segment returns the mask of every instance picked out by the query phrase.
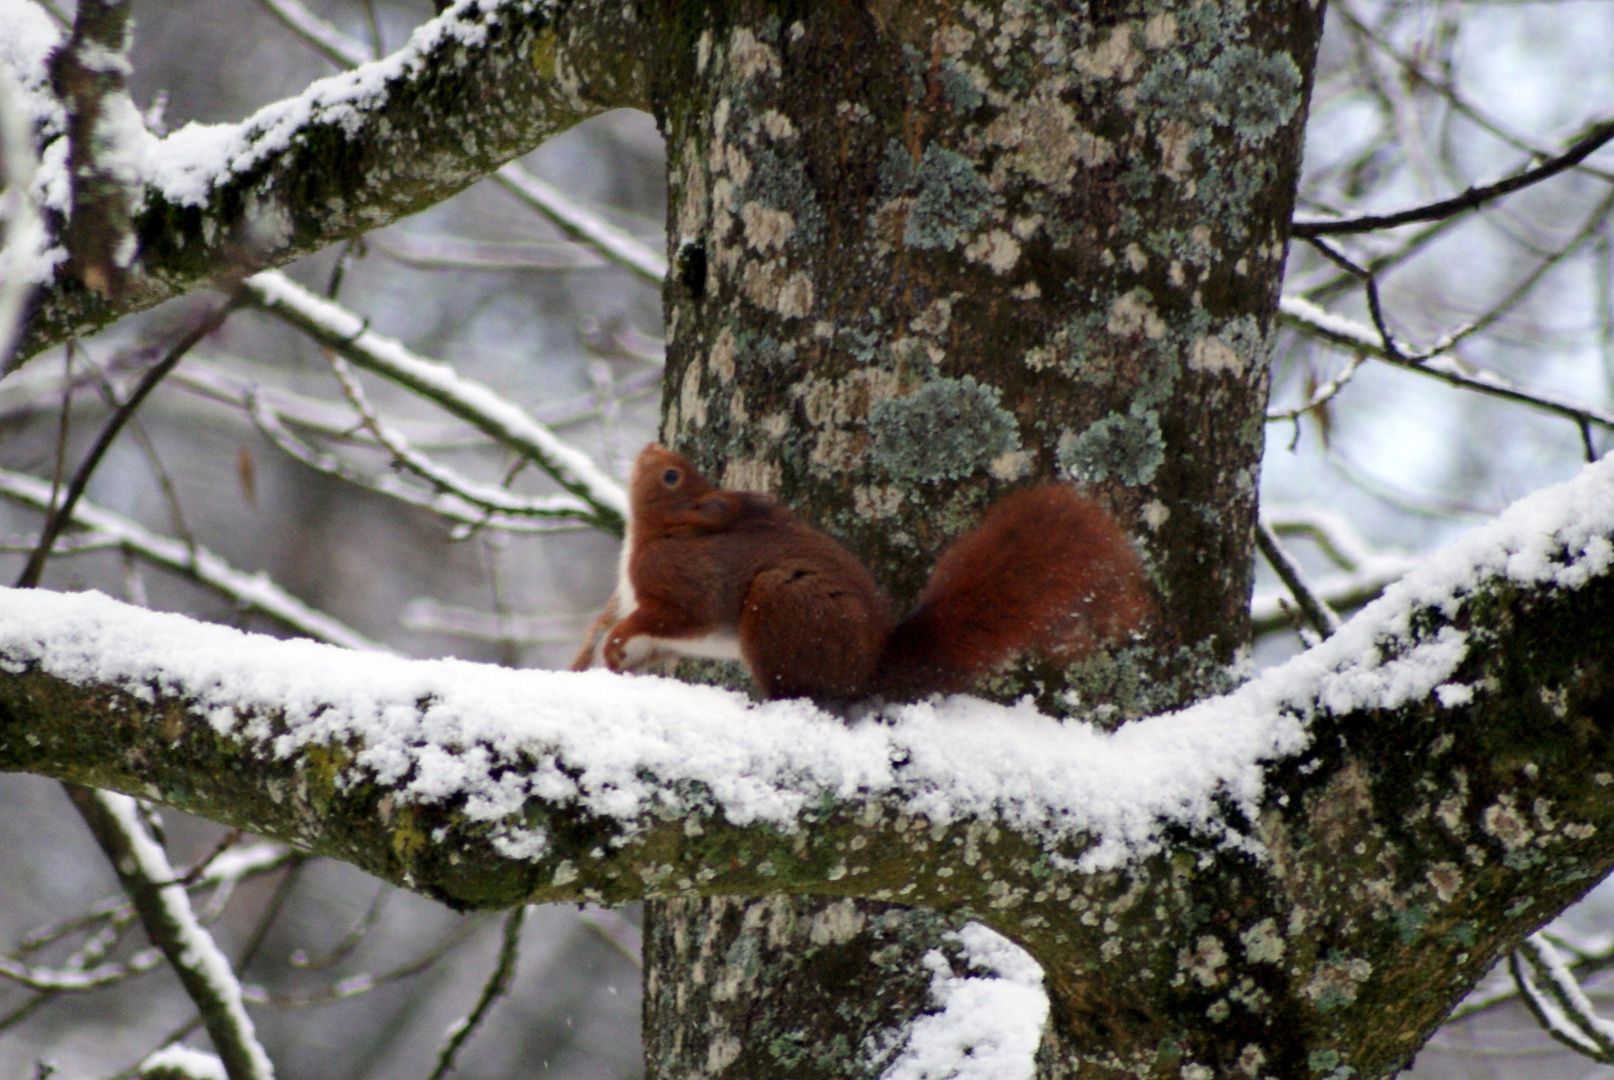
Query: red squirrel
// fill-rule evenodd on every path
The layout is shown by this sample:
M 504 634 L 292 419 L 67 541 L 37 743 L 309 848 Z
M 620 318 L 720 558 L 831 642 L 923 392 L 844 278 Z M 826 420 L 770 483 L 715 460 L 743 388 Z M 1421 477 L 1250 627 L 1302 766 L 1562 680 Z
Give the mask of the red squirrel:
M 833 538 L 811 528 L 765 494 L 717 489 L 683 457 L 653 442 L 638 455 L 630 483 L 630 514 L 616 592 L 590 627 L 572 670 L 585 670 L 601 659 L 612 671 L 630 671 L 673 656 L 742 660 L 765 698 L 807 697 L 823 702 L 850 702 L 877 696 L 894 702 L 959 690 L 1014 656 L 1029 653 L 1068 663 L 1134 628 L 1150 608 L 1141 565 L 1123 530 L 1103 507 L 1062 484 L 1048 484 L 1011 493 L 990 508 L 981 522 L 943 551 L 911 614 L 897 623 L 885 596 L 860 561 Z

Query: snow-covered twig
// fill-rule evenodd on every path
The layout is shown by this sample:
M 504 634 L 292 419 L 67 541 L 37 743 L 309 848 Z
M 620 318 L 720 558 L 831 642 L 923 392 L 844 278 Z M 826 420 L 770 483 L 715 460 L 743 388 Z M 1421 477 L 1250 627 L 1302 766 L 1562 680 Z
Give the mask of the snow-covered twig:
M 574 517 L 619 533 L 626 515 L 626 495 L 622 487 L 603 473 L 587 455 L 561 441 L 526 412 L 482 384 L 461 376 L 449 366 L 416 356 L 397 341 L 374 333 L 357 315 L 308 291 L 275 270 L 249 277 L 243 287 L 249 300 L 261 309 L 289 323 L 357 365 L 413 390 L 536 464 L 584 504 L 575 509 Z
M 515 971 L 519 956 L 520 934 L 527 909 L 526 905 L 517 905 L 508 912 L 504 921 L 501 946 L 496 965 L 471 1012 L 451 1027 L 429 1080 L 440 1080 L 452 1069 L 457 1053 L 484 1019 L 495 1002 L 507 992 Z
M 259 0 L 260 5 L 300 39 L 324 55 L 334 64 L 343 69 L 358 67 L 373 59 L 368 49 L 296 0 Z
M 1337 515 L 1311 508 L 1283 507 L 1264 515 L 1276 536 L 1306 535 L 1343 572 L 1309 581 L 1310 593 L 1333 611 L 1351 611 L 1379 596 L 1389 584 L 1399 579 L 1417 564 L 1418 558 L 1409 555 L 1375 551 L 1347 521 Z M 1290 627 L 1281 591 L 1257 592 L 1251 603 L 1252 628 L 1258 636 Z
M 197 342 L 221 326 L 239 304 L 239 298 L 232 297 L 220 303 L 193 324 L 155 365 L 145 372 L 134 389 L 102 427 L 94 443 L 84 456 L 59 502 L 52 498 L 46 505 L 46 518 L 39 541 L 17 582 L 18 587 L 32 587 L 38 584 L 57 535 L 74 515 L 76 506 L 96 468 L 122 428 L 132 417 L 149 394 Z
M 1287 295 L 1280 299 L 1280 314 L 1292 325 L 1355 352 L 1363 352 L 1401 367 L 1439 379 L 1451 385 L 1532 406 L 1581 422 L 1614 429 L 1614 413 L 1547 393 L 1521 388 L 1491 373 L 1470 369 L 1442 351 L 1440 344 L 1411 356 L 1395 357 L 1385 350 L 1381 337 L 1374 329 L 1349 318 L 1327 311 L 1303 297 Z
M 33 967 L 9 957 L 0 957 L 0 975 L 36 991 L 54 992 L 94 990 L 145 973 L 157 967 L 163 960 L 163 952 L 154 948 L 148 948 L 137 953 L 127 961 L 102 964 L 86 968 L 76 968 L 69 966 L 54 968 Z
M 414 449 L 401 431 L 382 420 L 371 405 L 351 366 L 333 353 L 330 358 L 332 368 L 350 405 L 376 441 L 390 453 L 396 466 L 424 480 L 439 492 L 451 494 L 483 512 L 547 518 L 576 516 L 576 500 L 566 497 L 526 497 L 514 494 L 502 487 L 486 484 L 463 477 Z
M 73 511 L 72 521 L 98 538 L 93 546 L 112 545 L 182 575 L 252 611 L 257 612 L 304 636 L 353 649 L 384 650 L 381 646 L 338 621 L 304 604 L 261 573 L 249 574 L 235 569 L 221 558 L 200 545 L 193 550 L 180 542 L 151 532 L 134 521 L 81 500 Z M 43 511 L 50 505 L 50 484 L 25 474 L 0 469 L 0 495 Z
M 516 163 L 509 163 L 497 171 L 495 177 L 507 190 L 543 214 L 569 236 L 600 251 L 605 257 L 627 268 L 646 282 L 659 288 L 667 272 L 667 261 L 663 255 L 625 231 L 613 225 Z
M 1317 387 L 1304 403 L 1287 409 L 1269 411 L 1266 418 L 1270 422 L 1293 420 L 1312 412 L 1333 399 L 1351 380 L 1355 373 L 1365 360 L 1365 356 L 1359 352 L 1353 356 L 1339 375 Z
M 273 1080 L 273 1067 L 256 1036 L 254 1027 L 243 1006 L 241 987 L 215 942 L 196 918 L 184 886 L 180 884 L 161 846 L 149 835 L 135 801 L 128 796 L 69 785 L 68 793 L 115 869 L 149 937 L 162 952 L 196 1007 L 231 1080 Z
M 1570 1048 L 1601 1063 L 1614 1064 L 1614 1023 L 1599 1016 L 1563 959 L 1551 942 L 1539 932 L 1526 939 L 1509 959 L 1509 969 L 1528 1009 L 1549 1035 Z
M 392 472 L 367 473 L 337 454 L 322 450 L 295 436 L 281 423 L 278 415 L 254 395 L 249 414 L 262 434 L 287 455 L 315 470 L 406 504 L 422 508 L 453 522 L 458 529 L 488 529 L 526 533 L 546 533 L 584 527 L 565 521 L 492 512 L 466 501 L 456 494 L 443 491 L 428 492 L 411 485 Z

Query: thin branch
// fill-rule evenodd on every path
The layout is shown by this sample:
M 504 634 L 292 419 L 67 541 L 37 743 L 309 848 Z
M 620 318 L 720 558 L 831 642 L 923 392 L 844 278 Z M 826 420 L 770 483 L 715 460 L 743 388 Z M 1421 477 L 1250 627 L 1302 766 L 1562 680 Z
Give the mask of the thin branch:
M 618 911 L 604 908 L 587 908 L 577 912 L 577 919 L 586 928 L 611 947 L 638 969 L 643 967 L 643 951 L 642 932 Z
M 575 502 L 568 498 L 540 497 L 534 498 L 515 495 L 501 487 L 480 483 L 461 476 L 451 469 L 433 461 L 413 448 L 401 431 L 382 421 L 370 404 L 350 365 L 332 352 L 329 356 L 331 367 L 349 403 L 365 429 L 392 455 L 394 465 L 424 480 L 437 491 L 454 495 L 485 513 L 499 513 L 514 516 L 552 517 L 572 517 L 575 512 Z
M 610 223 L 517 164 L 511 163 L 499 169 L 494 178 L 507 190 L 544 215 L 570 237 L 597 250 L 606 258 L 628 269 L 644 281 L 659 288 L 667 272 L 667 262 L 664 256 L 632 235 Z
M 1317 387 L 1306 402 L 1288 409 L 1268 411 L 1266 418 L 1268 422 L 1276 422 L 1294 420 L 1303 415 L 1313 412 L 1329 402 L 1350 382 L 1359 367 L 1364 363 L 1366 358 L 1363 353 L 1359 352 L 1353 356 L 1339 375 Z
M 1308 585 L 1268 523 L 1261 521 L 1256 526 L 1256 543 L 1262 554 L 1289 590 L 1300 610 L 1313 629 L 1323 638 L 1330 636 L 1340 627 L 1338 615 Z
M 528 271 L 596 269 L 614 265 L 589 246 L 570 242 L 548 243 L 499 243 L 467 240 L 453 237 L 422 237 L 399 231 L 372 235 L 367 241 L 384 255 L 405 265 L 420 269 L 435 269 L 502 271 L 517 270 Z
M 519 954 L 520 934 L 526 911 L 526 905 L 516 905 L 507 915 L 504 922 L 502 944 L 496 965 L 471 1013 L 451 1027 L 448 1037 L 439 1054 L 436 1066 L 427 1080 L 441 1080 L 453 1067 L 455 1056 L 485 1017 L 495 1002 L 506 993 L 515 971 Z
M 424 492 L 410 485 L 394 473 L 369 474 L 364 472 L 336 454 L 321 450 L 295 436 L 280 423 L 278 416 L 265 405 L 260 404 L 249 412 L 260 431 L 287 455 L 317 471 L 403 503 L 427 510 L 448 520 L 461 528 L 488 528 L 521 533 L 551 533 L 585 527 L 564 520 L 492 513 L 462 500 L 458 495 L 446 492 Z
M 371 332 L 363 321 L 346 309 L 319 298 L 274 270 L 253 276 L 244 283 L 244 293 L 256 307 L 287 322 L 355 364 L 415 391 L 533 462 L 584 503 L 573 512 L 577 518 L 620 535 L 626 512 L 626 496 L 621 486 L 603 473 L 587 455 L 563 442 L 524 411 L 484 385 L 462 377 L 449 366 L 419 358 L 396 341 Z
M 1579 422 L 1583 421 L 1605 428 L 1614 429 L 1614 412 L 1599 409 L 1543 392 L 1523 389 L 1491 373 L 1464 369 L 1453 357 L 1436 354 L 1420 354 L 1416 358 L 1404 356 L 1398 359 L 1385 352 L 1380 333 L 1353 320 L 1325 310 L 1301 297 L 1289 295 L 1280 299 L 1280 313 L 1291 325 L 1353 351 L 1363 351 L 1400 367 L 1439 379 L 1451 385 L 1535 407 Z
M 217 306 L 183 335 L 163 358 L 147 372 L 130 396 L 103 427 L 96 441 L 81 463 L 60 505 L 53 508 L 46 520 L 39 543 L 16 583 L 16 587 L 29 588 L 37 586 L 57 535 L 73 516 L 75 507 L 96 467 L 122 428 L 151 392 L 194 345 L 219 327 L 241 302 L 233 296 Z
M 355 40 L 295 0 L 258 0 L 260 6 L 305 43 L 323 55 L 339 68 L 346 69 L 359 66 L 372 59 L 367 50 Z
M 184 543 L 152 533 L 136 522 L 81 500 L 73 510 L 72 521 L 92 531 L 93 542 L 83 545 L 81 551 L 114 546 L 178 574 L 234 602 L 241 607 L 265 616 L 296 633 L 335 645 L 370 651 L 387 651 L 382 646 L 335 619 L 303 603 L 260 572 L 251 574 L 232 568 L 225 560 L 203 547 L 189 548 Z M 49 505 L 49 486 L 36 478 L 0 469 L 0 496 L 44 511 Z
M 85 969 L 32 967 L 8 957 L 0 957 L 0 975 L 36 991 L 67 992 L 87 991 L 104 987 L 150 971 L 160 965 L 163 959 L 161 950 L 148 947 L 126 961 L 101 965 Z
M 148 835 L 133 798 L 68 784 L 66 790 L 117 873 L 148 935 L 168 960 L 197 1009 L 231 1080 L 273 1080 L 273 1068 L 257 1039 L 252 1022 L 242 1006 L 240 986 L 211 936 L 197 921 L 184 888 L 169 865 L 163 849 Z
M 393 887 L 384 883 L 379 886 L 371 903 L 365 913 L 334 947 L 322 956 L 311 957 L 301 949 L 295 950 L 289 959 L 290 966 L 306 970 L 319 970 L 332 967 L 350 955 L 376 925 L 386 900 L 393 892 Z
M 1528 1009 L 1547 1033 L 1576 1052 L 1604 1064 L 1614 1064 L 1614 1024 L 1597 1016 L 1591 1004 L 1556 950 L 1539 932 L 1528 937 L 1509 958 L 1509 969 Z
M 1309 240 L 1324 236 L 1362 233 L 1391 228 L 1410 223 L 1440 220 L 1481 206 L 1488 202 L 1540 182 L 1571 168 L 1614 139 L 1614 120 L 1605 120 L 1592 125 L 1586 133 L 1558 156 L 1492 184 L 1469 188 L 1459 195 L 1433 203 L 1381 215 L 1369 215 L 1334 221 L 1294 221 L 1291 227 L 1291 235 Z
M 318 1006 L 363 995 L 379 988 L 423 972 L 433 966 L 485 923 L 484 917 L 470 917 L 464 919 L 437 943 L 412 961 L 379 975 L 363 974 L 343 979 L 329 987 L 306 994 L 270 996 L 260 988 L 248 986 L 242 992 L 249 1003 L 277 1009 L 288 1009 Z

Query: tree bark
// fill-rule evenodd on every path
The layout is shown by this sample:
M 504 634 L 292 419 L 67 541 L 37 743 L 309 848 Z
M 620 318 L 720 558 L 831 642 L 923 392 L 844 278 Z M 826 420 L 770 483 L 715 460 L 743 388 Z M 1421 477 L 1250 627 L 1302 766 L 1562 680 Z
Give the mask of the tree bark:
M 1074 14 L 1057 3 L 817 5 L 785 17 L 772 5 L 738 2 L 666 9 L 653 99 L 669 148 L 668 364 L 662 437 L 727 487 L 769 491 L 859 552 L 902 606 L 916 594 L 938 549 L 1007 488 L 1034 479 L 1069 478 L 1099 496 L 1130 526 L 1152 574 L 1159 609 L 1146 635 L 1063 670 L 1031 664 L 990 680 L 985 692 L 1114 723 L 1228 689 L 1247 664 L 1251 548 L 1270 349 L 1321 9 L 1299 0 L 1251 4 L 1105 5 Z M 888 996 L 837 993 L 849 970 L 878 971 L 894 937 L 909 960 L 945 943 L 933 915 L 866 911 L 853 921 L 883 929 L 824 953 L 812 937 L 833 907 L 819 900 L 770 901 L 750 915 L 725 902 L 646 906 L 651 940 L 702 942 L 646 987 L 650 1076 L 876 1076 L 885 1063 L 875 1054 L 796 1061 L 796 1043 L 875 1045 L 901 1029 Z M 771 951 L 748 947 L 757 923 L 769 925 Z M 909 974 L 895 998 L 923 1010 Z M 753 994 L 720 994 L 739 981 Z M 1080 1007 L 1062 1002 L 1066 1026 Z

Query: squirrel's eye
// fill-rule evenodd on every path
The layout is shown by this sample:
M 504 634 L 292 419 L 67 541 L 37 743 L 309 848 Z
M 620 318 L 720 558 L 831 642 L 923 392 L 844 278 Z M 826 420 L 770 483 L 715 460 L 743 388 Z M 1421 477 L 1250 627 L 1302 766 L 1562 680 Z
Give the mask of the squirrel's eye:
M 676 485 L 681 478 L 681 474 L 679 470 L 675 468 L 667 468 L 663 474 L 663 481 L 666 486 L 671 487 Z

